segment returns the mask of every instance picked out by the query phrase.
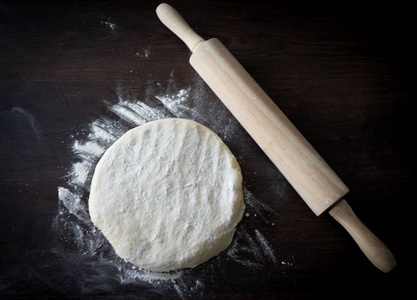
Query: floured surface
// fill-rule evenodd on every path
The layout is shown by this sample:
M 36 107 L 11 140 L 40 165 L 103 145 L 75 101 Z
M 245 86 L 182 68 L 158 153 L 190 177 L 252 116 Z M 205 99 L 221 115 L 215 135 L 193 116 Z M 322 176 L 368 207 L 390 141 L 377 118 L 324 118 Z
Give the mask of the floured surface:
M 154 271 L 166 271 L 194 267 L 217 255 L 231 244 L 237 223 L 241 220 L 244 209 L 242 182 L 242 177 L 238 163 L 228 148 L 214 132 L 194 121 L 182 119 L 165 119 L 147 123 L 128 131 L 109 148 L 98 163 L 93 177 L 89 203 L 89 209 L 92 221 L 103 233 L 112 245 L 119 256 L 139 267 Z
M 81 276 L 75 277 L 83 289 L 82 294 L 87 295 L 123 289 L 131 285 L 143 288 L 148 292 L 160 295 L 169 295 L 176 294 L 181 297 L 192 297 L 212 290 L 214 285 L 221 285 L 223 276 L 230 276 L 232 271 L 228 268 L 240 269 L 244 273 L 255 270 L 265 270 L 275 263 L 277 257 L 293 265 L 294 257 L 282 256 L 282 253 L 273 253 L 274 257 L 270 258 L 270 252 L 265 252 L 257 233 L 253 227 L 275 226 L 274 222 L 279 215 L 254 192 L 253 181 L 249 179 L 251 174 L 246 174 L 243 183 L 243 190 L 246 207 L 244 218 L 237 228 L 231 246 L 214 258 L 196 267 L 169 272 L 158 272 L 148 271 L 134 266 L 119 257 L 100 231 L 92 224 L 88 210 L 88 196 L 91 186 L 91 180 L 96 164 L 106 150 L 120 137 L 130 129 L 154 120 L 170 118 L 182 118 L 191 119 L 205 125 L 221 137 L 227 145 L 236 148 L 236 138 L 242 134 L 242 130 L 221 102 L 208 102 L 202 79 L 196 76 L 192 85 L 182 88 L 178 87 L 172 73 L 167 86 L 150 80 L 144 93 L 140 93 L 135 89 L 127 89 L 124 85 L 117 83 L 115 90 L 115 99 L 105 99 L 109 115 L 101 116 L 82 126 L 84 130 L 78 130 L 70 136 L 73 159 L 64 185 L 58 187 L 59 211 L 54 228 L 64 247 L 76 247 L 76 254 L 60 256 L 55 262 L 65 261 L 66 265 L 75 265 Z M 240 164 L 246 165 L 252 151 L 247 144 L 239 143 L 237 159 Z M 282 178 L 277 186 L 280 192 L 284 192 L 287 185 Z M 269 240 L 264 230 L 259 229 L 259 233 Z

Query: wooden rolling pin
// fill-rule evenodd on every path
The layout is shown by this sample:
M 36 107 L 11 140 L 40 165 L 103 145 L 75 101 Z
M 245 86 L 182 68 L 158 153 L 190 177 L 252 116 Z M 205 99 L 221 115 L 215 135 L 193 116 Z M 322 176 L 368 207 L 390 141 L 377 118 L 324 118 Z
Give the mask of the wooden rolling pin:
M 191 51 L 190 63 L 197 72 L 237 119 L 299 194 L 317 216 L 329 209 L 330 215 L 340 223 L 350 234 L 371 262 L 378 268 L 384 272 L 390 271 L 396 264 L 395 258 L 390 251 L 356 216 L 346 201 L 341 199 L 349 190 L 341 180 L 262 89 L 218 39 L 205 40 L 193 31 L 176 10 L 168 4 L 162 3 L 157 8 L 156 12 L 160 20 L 186 44 Z

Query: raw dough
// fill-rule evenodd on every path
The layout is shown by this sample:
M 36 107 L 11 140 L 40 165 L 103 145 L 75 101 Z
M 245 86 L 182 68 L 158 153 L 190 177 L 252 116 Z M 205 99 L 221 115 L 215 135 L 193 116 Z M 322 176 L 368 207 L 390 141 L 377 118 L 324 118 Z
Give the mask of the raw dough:
M 230 245 L 237 225 L 241 219 L 245 208 L 242 189 L 242 177 L 239 164 L 228 148 L 214 132 L 200 124 L 190 120 L 180 119 L 164 119 L 146 123 L 127 132 L 108 149 L 97 164 L 92 181 L 89 203 L 89 211 L 92 220 L 112 245 L 119 256 L 139 267 L 154 271 L 168 271 L 177 269 L 194 267 L 217 255 Z

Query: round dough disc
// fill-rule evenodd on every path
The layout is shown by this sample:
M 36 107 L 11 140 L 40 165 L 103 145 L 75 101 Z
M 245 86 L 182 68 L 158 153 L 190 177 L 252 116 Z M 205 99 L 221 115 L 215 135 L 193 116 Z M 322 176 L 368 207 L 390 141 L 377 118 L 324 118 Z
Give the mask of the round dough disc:
M 238 223 L 242 218 L 245 207 L 243 200 L 242 177 L 239 164 L 229 149 L 214 132 L 200 124 L 190 120 L 180 119 L 164 119 L 146 123 L 128 131 L 107 150 L 97 164 L 92 181 L 89 203 L 89 212 L 94 225 L 100 229 L 120 257 L 141 268 L 154 271 L 166 271 L 194 267 L 217 255 L 230 245 Z

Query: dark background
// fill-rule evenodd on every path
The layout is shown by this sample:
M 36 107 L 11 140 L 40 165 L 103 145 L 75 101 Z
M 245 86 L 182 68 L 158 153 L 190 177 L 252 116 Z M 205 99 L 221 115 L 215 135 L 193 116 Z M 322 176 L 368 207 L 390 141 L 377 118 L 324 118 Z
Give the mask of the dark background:
M 206 278 L 204 291 L 182 293 L 183 297 L 244 298 L 293 298 L 297 299 L 356 298 L 362 295 L 384 298 L 399 297 L 412 287 L 407 269 L 411 264 L 407 254 L 414 241 L 413 221 L 408 215 L 416 197 L 411 188 L 415 183 L 415 109 L 416 94 L 415 25 L 412 7 L 397 1 L 373 4 L 347 1 L 322 4 L 315 1 L 169 1 L 202 37 L 220 39 L 318 151 L 352 191 L 346 198 L 358 216 L 394 253 L 399 265 L 389 274 L 381 273 L 366 259 L 346 232 L 327 213 L 317 218 L 292 189 L 287 187 L 283 196 L 276 187 L 282 176 L 243 130 L 228 144 L 238 158 L 244 156 L 240 162 L 245 181 L 250 183 L 252 192 L 275 210 L 279 215 L 268 215 L 276 226 L 268 226 L 258 218 L 245 218 L 241 224 L 248 230 L 259 229 L 272 245 L 279 263 L 252 269 L 220 259 L 225 267 L 212 280 Z M 57 187 L 63 185 L 74 158 L 70 148 L 71 138 L 93 120 L 108 113 L 104 100 L 117 103 L 116 88 L 121 85 L 127 90 L 143 93 L 150 82 L 168 84 L 173 69 L 177 86 L 188 87 L 196 73 L 188 63 L 190 53 L 184 44 L 160 23 L 155 13 L 159 1 L 8 1 L 0 0 L 0 292 L 0 296 L 85 296 L 178 297 L 174 290 L 157 291 L 140 282 L 122 285 L 115 283 L 111 275 L 103 276 L 103 289 L 87 285 L 89 273 L 69 241 L 57 237 L 53 229 L 58 211 Z M 219 101 L 205 85 L 207 103 Z M 134 57 L 146 49 L 150 50 L 149 57 Z M 93 255 L 90 268 L 95 268 Z

